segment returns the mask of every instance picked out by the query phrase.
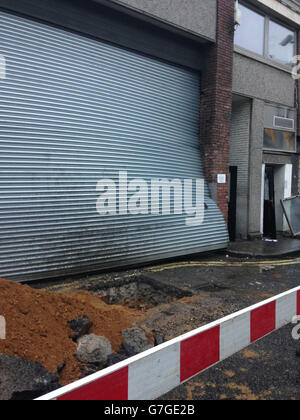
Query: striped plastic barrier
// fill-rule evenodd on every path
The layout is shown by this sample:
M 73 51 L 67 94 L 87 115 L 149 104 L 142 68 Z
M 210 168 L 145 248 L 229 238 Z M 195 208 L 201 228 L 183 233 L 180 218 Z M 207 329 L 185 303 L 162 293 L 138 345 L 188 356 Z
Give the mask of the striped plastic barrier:
M 294 289 L 216 321 L 131 358 L 57 390 L 37 399 L 40 400 L 153 400 L 163 395 L 203 371 L 227 358 L 274 331 L 290 323 L 295 315 L 300 315 L 300 287 Z

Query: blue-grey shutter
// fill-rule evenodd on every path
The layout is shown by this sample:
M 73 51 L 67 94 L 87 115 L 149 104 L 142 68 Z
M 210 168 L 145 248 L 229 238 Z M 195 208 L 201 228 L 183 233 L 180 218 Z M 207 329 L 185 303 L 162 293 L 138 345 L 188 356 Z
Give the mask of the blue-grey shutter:
M 100 216 L 96 211 L 96 202 L 99 194 L 96 190 L 97 182 L 103 178 L 117 179 L 119 171 L 128 171 L 129 180 L 138 177 L 150 182 L 152 178 L 203 178 L 198 136 L 199 122 L 199 74 L 108 44 L 37 22 L 0 12 L 0 53 L 5 56 L 7 64 L 7 79 L 0 81 L 0 276 L 11 279 L 24 280 L 84 272 L 103 268 L 139 263 L 224 247 L 227 242 L 227 230 L 221 213 L 206 191 L 206 210 L 204 223 L 198 227 L 188 227 L 185 223 L 186 215 L 154 216 L 148 215 Z

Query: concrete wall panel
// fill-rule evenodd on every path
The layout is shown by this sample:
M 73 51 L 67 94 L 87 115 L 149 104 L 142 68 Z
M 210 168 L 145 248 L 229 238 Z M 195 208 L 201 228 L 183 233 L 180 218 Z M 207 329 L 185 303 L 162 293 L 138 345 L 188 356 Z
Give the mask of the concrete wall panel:
M 272 102 L 290 107 L 294 107 L 295 90 L 295 83 L 291 76 L 288 72 L 283 71 L 271 66 L 239 54 L 235 52 L 234 57 L 233 80 L 233 92 L 239 94 L 254 98 Z
M 214 41 L 216 37 L 216 0 L 112 0 L 114 3 L 123 4 L 144 13 L 148 14 L 152 16 L 199 35 L 203 36 Z

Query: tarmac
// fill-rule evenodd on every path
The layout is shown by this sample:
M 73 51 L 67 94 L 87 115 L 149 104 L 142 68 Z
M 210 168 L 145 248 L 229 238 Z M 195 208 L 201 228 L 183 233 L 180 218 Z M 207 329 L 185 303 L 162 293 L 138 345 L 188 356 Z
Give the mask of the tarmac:
M 201 400 L 272 400 L 300 400 L 300 358 L 295 356 L 295 351 L 300 345 L 292 339 L 292 326 L 288 325 L 219 364 L 198 375 L 187 383 L 160 398 L 162 400 L 194 401 Z

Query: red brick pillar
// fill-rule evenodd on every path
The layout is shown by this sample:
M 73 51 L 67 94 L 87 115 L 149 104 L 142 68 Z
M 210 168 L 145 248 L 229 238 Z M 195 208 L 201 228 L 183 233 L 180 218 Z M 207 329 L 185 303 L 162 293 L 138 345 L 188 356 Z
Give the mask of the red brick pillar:
M 297 96 L 296 100 L 297 112 L 297 138 L 299 142 L 300 130 L 300 79 L 296 81 L 297 87 Z M 296 43 L 297 47 L 297 55 L 300 56 L 300 30 L 298 30 L 297 33 L 297 39 Z M 298 60 L 298 62 L 297 65 L 299 62 Z M 298 73 L 299 75 L 299 70 Z
M 227 222 L 228 218 L 228 184 L 229 162 L 230 130 L 232 103 L 232 81 L 233 59 L 234 17 L 234 12 L 235 0 L 217 0 L 218 7 L 217 12 L 217 36 L 216 43 L 207 48 L 205 59 L 204 70 L 202 76 L 202 93 L 200 113 L 200 138 L 204 163 L 204 168 L 206 179 L 210 186 L 213 195 Z M 218 174 L 227 174 L 227 184 L 217 184 L 217 178 Z

